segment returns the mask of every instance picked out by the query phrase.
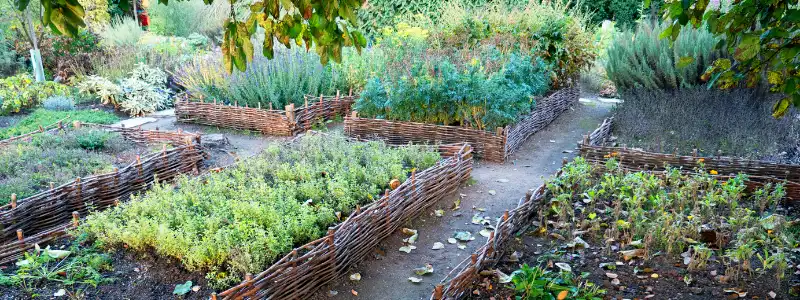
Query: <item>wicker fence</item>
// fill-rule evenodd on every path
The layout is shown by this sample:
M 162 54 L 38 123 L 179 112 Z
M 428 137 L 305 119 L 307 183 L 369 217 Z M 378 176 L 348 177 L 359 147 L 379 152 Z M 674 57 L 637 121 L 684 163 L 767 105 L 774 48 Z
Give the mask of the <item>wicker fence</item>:
M 253 107 L 242 107 L 237 104 L 227 105 L 215 102 L 211 103 L 199 101 L 192 101 L 187 98 L 176 101 L 175 106 L 175 112 L 178 121 L 228 128 L 257 131 L 265 135 L 282 136 L 291 136 L 311 129 L 317 122 L 331 119 L 337 115 L 343 116 L 349 113 L 354 99 L 351 91 L 349 96 L 340 96 L 338 92 L 336 96 L 305 96 L 305 105 L 296 109 L 294 104 L 287 105 L 282 111 L 271 108 Z
M 76 127 L 85 126 L 96 127 L 118 132 L 125 138 L 138 143 L 156 143 L 165 145 L 162 150 L 142 157 L 137 157 L 136 161 L 125 167 L 109 173 L 80 178 L 23 199 L 16 200 L 13 195 L 10 203 L 0 207 L 0 233 L 2 240 L 0 247 L 0 263 L 6 263 L 16 260 L 27 250 L 33 248 L 35 244 L 44 243 L 65 235 L 66 230 L 76 225 L 81 217 L 92 211 L 101 210 L 127 199 L 133 194 L 148 189 L 154 182 L 156 178 L 160 181 L 169 180 L 180 174 L 196 171 L 204 157 L 199 146 L 200 139 L 199 135 L 180 132 L 167 132 L 126 128 L 119 128 L 102 125 L 75 123 Z M 62 130 L 67 128 L 60 123 L 52 130 Z M 168 150 L 165 143 L 174 144 L 174 148 Z M 47 131 L 41 129 L 40 134 Z
M 558 91 L 539 101 L 534 109 L 515 124 L 504 128 L 497 128 L 495 132 L 456 126 L 448 126 L 400 121 L 391 121 L 378 119 L 360 118 L 354 113 L 345 119 L 345 131 L 347 135 L 361 139 L 378 139 L 383 140 L 390 144 L 425 143 L 459 143 L 466 142 L 473 146 L 476 155 L 489 161 L 502 162 L 514 151 L 518 149 L 527 138 L 545 127 L 571 106 L 578 101 L 579 92 L 578 88 L 567 88 Z
M 244 298 L 257 299 L 307 299 L 319 288 L 339 276 L 344 275 L 349 268 L 362 260 L 372 252 L 379 242 L 395 232 L 408 220 L 418 215 L 448 194 L 452 192 L 469 177 L 472 167 L 472 149 L 468 144 L 439 146 L 439 150 L 443 157 L 447 157 L 431 167 L 418 173 L 413 173 L 409 179 L 392 191 L 387 190 L 385 195 L 379 200 L 363 208 L 358 208 L 343 222 L 329 229 L 326 236 L 295 249 L 266 270 L 255 276 L 247 275 L 244 281 L 236 286 L 219 294 L 212 294 L 211 298 L 238 299 Z
M 634 170 L 652 170 L 657 171 L 664 170 L 665 166 L 679 168 L 687 172 L 692 172 L 702 164 L 707 171 L 715 170 L 722 178 L 734 176 L 739 173 L 748 174 L 750 188 L 772 182 L 784 183 L 787 193 L 786 197 L 793 200 L 800 200 L 800 165 L 791 165 L 721 156 L 706 157 L 690 156 L 682 156 L 675 154 L 670 154 L 649 152 L 637 149 L 630 149 L 624 146 L 620 147 L 613 147 L 605 146 L 606 141 L 610 139 L 613 125 L 613 118 L 608 118 L 594 131 L 585 137 L 579 145 L 580 155 L 590 162 L 597 163 L 603 163 L 612 156 L 619 161 L 622 167 Z

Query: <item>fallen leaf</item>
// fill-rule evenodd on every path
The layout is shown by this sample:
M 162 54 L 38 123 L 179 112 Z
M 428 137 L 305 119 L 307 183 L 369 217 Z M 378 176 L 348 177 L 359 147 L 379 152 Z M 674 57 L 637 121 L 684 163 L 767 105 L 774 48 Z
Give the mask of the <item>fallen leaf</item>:
M 774 291 L 770 291 L 768 294 L 771 298 L 775 299 L 777 295 Z
M 557 297 L 557 300 L 562 300 L 566 299 L 566 298 L 568 295 L 568 291 L 565 290 L 560 292 L 559 293 Z
M 333 297 L 337 295 L 338 295 L 338 291 L 333 290 L 329 290 L 328 295 L 329 297 Z
M 460 209 L 461 199 L 459 198 L 455 200 L 451 209 L 454 211 Z
M 448 238 L 448 243 L 452 244 L 456 244 L 457 242 L 458 241 L 454 238 Z
M 407 277 L 409 278 L 407 279 L 413 283 L 418 283 L 422 282 L 422 279 L 421 278 L 413 277 Z
M 489 237 L 491 233 L 491 231 L 484 228 L 484 229 L 479 232 L 480 235 L 484 237 Z
M 555 263 L 556 266 L 563 271 L 568 272 L 572 272 L 571 266 L 569 264 L 565 263 L 562 263 L 558 262 L 560 263 Z
M 522 254 L 516 251 L 514 251 L 509 257 L 508 261 L 511 262 L 518 262 L 522 255 Z
M 53 296 L 56 297 L 60 297 L 65 295 L 66 293 L 67 292 L 63 289 L 60 289 L 54 293 Z
M 432 250 L 437 250 L 442 249 L 444 248 L 444 244 L 440 242 L 435 242 L 433 245 Z
M 652 273 L 650 277 L 655 279 L 659 278 L 659 275 L 655 273 Z
M 605 275 L 609 278 L 615 279 L 618 278 L 618 274 L 612 273 L 605 273 Z
M 174 289 L 173 294 L 178 295 L 184 295 L 188 293 L 191 289 L 192 285 L 192 281 L 186 281 L 185 283 L 181 284 L 177 284 Z
M 483 220 L 483 217 L 480 216 L 480 213 L 477 213 L 473 215 L 472 220 L 471 219 L 472 224 L 482 224 Z
M 358 292 L 353 289 L 351 289 L 351 294 L 355 295 L 353 296 L 358 296 Z
M 458 248 L 464 250 L 462 249 L 466 249 L 466 244 L 463 244 L 459 243 L 458 246 Z
M 63 250 L 52 250 L 48 248 L 45 249 L 45 251 L 49 257 L 59 259 L 64 258 L 71 254 L 71 251 Z
M 644 249 L 632 249 L 634 250 L 629 250 L 619 251 L 619 253 L 623 255 L 623 259 L 627 261 L 633 258 L 640 258 L 644 257 L 645 251 Z
M 458 240 L 460 241 L 467 242 L 471 240 L 474 240 L 474 238 L 470 232 L 466 231 L 459 231 L 461 232 L 456 232 L 453 237 Z
M 590 247 L 590 245 L 581 238 L 576 236 L 572 242 L 566 244 L 566 247 L 570 249 L 586 249 Z
M 487 192 L 491 195 L 496 195 L 496 191 L 494 190 L 490 190 Z
M 359 273 L 354 273 L 350 275 L 349 278 L 352 281 L 360 281 L 361 279 L 361 274 Z
M 412 252 L 410 251 L 417 248 L 416 247 L 412 245 L 407 245 L 399 248 L 399 251 L 407 253 L 408 253 Z
M 620 280 L 617 278 L 613 278 L 615 279 L 612 279 L 611 283 L 614 285 L 618 285 L 620 284 Z
M 444 214 L 444 210 L 438 209 L 440 210 L 435 210 L 434 212 L 436 217 L 442 217 Z
M 487 210 L 484 208 L 477 208 L 475 209 L 481 212 L 485 212 Z
M 498 282 L 502 284 L 508 283 L 511 282 L 511 281 L 513 277 L 508 275 L 504 273 L 499 270 L 495 269 L 494 272 L 495 274 L 498 278 Z
M 201 286 L 197 285 L 196 285 L 192 287 L 192 291 L 197 292 L 201 289 Z
M 426 264 L 424 267 L 416 268 L 413 270 L 415 274 L 420 275 L 424 275 L 433 273 L 433 266 L 430 264 Z

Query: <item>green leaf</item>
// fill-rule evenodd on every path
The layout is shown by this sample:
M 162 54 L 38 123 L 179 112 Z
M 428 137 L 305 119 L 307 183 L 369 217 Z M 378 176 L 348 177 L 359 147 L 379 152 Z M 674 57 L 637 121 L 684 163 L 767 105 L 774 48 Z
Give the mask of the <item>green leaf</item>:
M 758 35 L 752 34 L 747 34 L 742 36 L 742 38 L 736 49 L 734 53 L 734 58 L 738 61 L 742 62 L 747 61 L 751 59 L 757 55 L 760 49 L 760 39 Z
M 780 118 L 784 117 L 791 103 L 789 98 L 788 97 L 782 99 L 775 103 L 773 107 L 773 112 L 772 116 L 775 118 Z
M 679 68 L 684 68 L 691 64 L 695 62 L 695 58 L 690 56 L 683 56 L 685 57 L 680 57 L 680 58 L 676 64 L 676 67 Z
M 184 295 L 188 293 L 191 289 L 192 285 L 192 281 L 186 281 L 185 283 L 176 285 L 174 289 L 173 294 L 178 295 Z
M 22 11 L 26 9 L 30 1 L 31 0 L 17 0 L 17 9 L 20 11 Z M 49 3 L 49 0 L 45 0 L 43 1 L 48 1 Z

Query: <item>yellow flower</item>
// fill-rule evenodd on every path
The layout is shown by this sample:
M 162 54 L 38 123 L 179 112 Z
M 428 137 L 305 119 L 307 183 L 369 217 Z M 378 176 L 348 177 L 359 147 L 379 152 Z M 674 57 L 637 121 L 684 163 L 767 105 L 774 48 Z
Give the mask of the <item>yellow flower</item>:
M 702 163 L 706 160 L 704 158 L 700 158 L 699 160 L 698 158 L 698 163 Z
M 613 157 L 615 157 L 619 155 L 619 153 L 617 152 L 612 152 L 611 155 Z
M 687 216 L 688 221 L 689 220 L 691 220 L 695 217 L 692 215 L 691 215 Z
M 612 156 L 608 155 L 604 155 L 604 158 L 609 158 Z
M 710 174 L 713 175 L 718 175 L 718 171 L 714 170 L 710 170 Z

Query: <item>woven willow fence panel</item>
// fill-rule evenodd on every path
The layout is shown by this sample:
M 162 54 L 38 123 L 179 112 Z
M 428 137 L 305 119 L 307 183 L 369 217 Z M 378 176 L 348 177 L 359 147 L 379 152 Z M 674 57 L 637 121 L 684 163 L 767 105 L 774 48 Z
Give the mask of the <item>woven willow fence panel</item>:
M 208 103 L 183 99 L 176 101 L 175 106 L 175 112 L 178 121 L 206 125 L 245 130 L 254 130 L 266 135 L 281 136 L 291 136 L 312 129 L 313 125 L 321 121 L 330 120 L 337 115 L 346 115 L 351 110 L 354 96 L 306 96 L 305 105 L 296 109 L 294 104 L 287 105 L 284 110 L 276 110 L 271 107 L 265 108 L 242 107 L 237 104 L 229 105 L 218 103 Z
M 12 199 L 11 203 L 0 207 L 0 233 L 2 240 L 0 247 L 0 263 L 8 263 L 20 257 L 24 251 L 33 248 L 35 244 L 47 242 L 65 235 L 67 229 L 76 226 L 81 216 L 85 216 L 89 211 L 101 210 L 127 199 L 133 194 L 150 188 L 156 179 L 160 181 L 168 181 L 180 174 L 196 171 L 203 157 L 199 144 L 200 139 L 199 135 L 180 132 L 167 132 L 114 127 L 92 124 L 77 124 L 75 126 L 90 126 L 118 132 L 124 137 L 136 143 L 170 143 L 177 146 L 170 149 L 164 147 L 161 151 L 148 154 L 127 166 L 109 173 L 80 178 L 20 200 Z M 60 126 L 52 130 L 64 129 Z
M 413 173 L 409 179 L 392 191 L 387 190 L 385 195 L 379 200 L 362 209 L 358 208 L 343 222 L 334 227 L 330 228 L 326 236 L 295 249 L 266 270 L 255 276 L 248 275 L 242 283 L 217 295 L 213 293 L 211 298 L 238 299 L 242 298 L 259 299 L 307 299 L 319 288 L 337 277 L 344 275 L 349 268 L 362 260 L 373 251 L 379 242 L 398 230 L 400 226 L 452 192 L 469 177 L 472 169 L 472 149 L 468 144 L 439 146 L 443 156 L 452 155 L 442 160 L 432 167 L 417 173 Z
M 446 126 L 413 122 L 360 118 L 355 114 L 345 119 L 345 134 L 360 139 L 379 139 L 391 144 L 399 145 L 411 142 L 418 143 L 459 143 L 466 142 L 473 146 L 476 155 L 488 161 L 503 162 L 507 157 L 521 146 L 528 137 L 544 128 L 570 107 L 577 102 L 579 93 L 577 88 L 568 88 L 557 91 L 549 96 L 538 101 L 536 107 L 527 115 L 514 125 L 503 128 L 499 128 L 494 132 L 457 126 Z
M 659 171 L 664 170 L 666 165 L 691 172 L 702 164 L 705 170 L 714 170 L 723 178 L 734 176 L 739 173 L 748 174 L 751 188 L 757 185 L 761 185 L 772 182 L 779 182 L 785 185 L 787 193 L 787 198 L 794 200 L 800 200 L 800 165 L 777 164 L 777 163 L 720 156 L 707 157 L 689 156 L 649 152 L 637 149 L 630 149 L 626 147 L 609 147 L 604 145 L 610 138 L 613 125 L 613 118 L 608 118 L 594 131 L 584 138 L 583 142 L 579 144 L 580 155 L 590 162 L 602 164 L 611 157 L 616 158 L 624 168 L 634 170 L 648 170 Z

